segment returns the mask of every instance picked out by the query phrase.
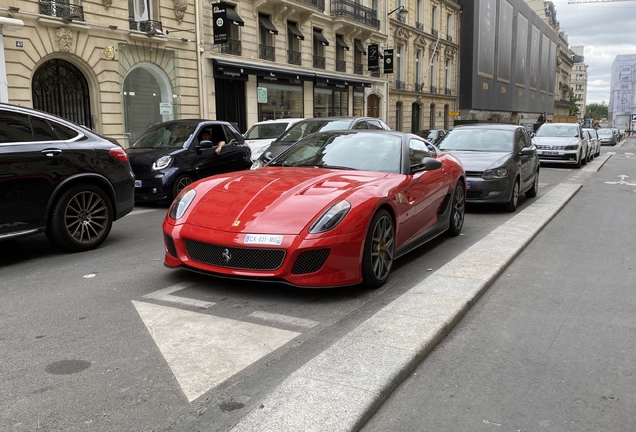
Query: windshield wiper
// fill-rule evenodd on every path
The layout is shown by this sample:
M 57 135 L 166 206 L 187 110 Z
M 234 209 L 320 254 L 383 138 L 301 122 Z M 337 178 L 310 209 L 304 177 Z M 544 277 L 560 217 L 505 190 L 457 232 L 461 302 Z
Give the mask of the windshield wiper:
M 351 167 L 345 166 L 331 165 L 327 164 L 323 164 L 321 165 L 316 165 L 316 168 L 338 169 L 345 170 L 358 170 L 356 169 Z

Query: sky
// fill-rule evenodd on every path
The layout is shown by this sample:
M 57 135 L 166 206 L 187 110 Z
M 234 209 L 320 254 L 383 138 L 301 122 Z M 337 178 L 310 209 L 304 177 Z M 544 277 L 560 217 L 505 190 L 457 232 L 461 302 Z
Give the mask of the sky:
M 585 62 L 588 66 L 588 83 L 586 104 L 605 102 L 609 105 L 611 66 L 616 56 L 623 54 L 636 54 L 636 0 L 632 0 L 597 3 L 586 3 L 568 4 L 568 0 L 552 0 L 555 5 L 561 30 L 567 34 L 569 46 L 583 45 Z

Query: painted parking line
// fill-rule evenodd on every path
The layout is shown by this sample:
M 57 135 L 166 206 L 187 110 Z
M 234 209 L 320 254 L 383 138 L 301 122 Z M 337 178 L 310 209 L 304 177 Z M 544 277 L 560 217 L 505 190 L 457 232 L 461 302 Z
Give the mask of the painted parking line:
M 143 296 L 143 298 L 147 298 L 157 300 L 168 302 L 177 303 L 200 308 L 208 308 L 216 304 L 212 302 L 207 302 L 189 298 L 172 295 L 173 293 L 194 285 L 193 283 L 179 283 Z
M 256 318 L 272 322 L 308 328 L 312 328 L 320 323 L 318 322 L 307 319 L 299 318 L 285 315 L 277 314 L 261 311 L 256 311 L 252 313 L 251 312 L 250 316 Z

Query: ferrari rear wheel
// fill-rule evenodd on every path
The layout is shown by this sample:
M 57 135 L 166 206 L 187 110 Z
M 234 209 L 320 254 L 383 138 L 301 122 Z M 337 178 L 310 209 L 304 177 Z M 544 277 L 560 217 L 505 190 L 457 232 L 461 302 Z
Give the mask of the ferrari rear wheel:
M 394 245 L 395 236 L 394 223 L 392 218 L 388 211 L 384 210 L 380 210 L 374 216 L 372 220 L 366 237 L 362 263 L 362 271 L 363 283 L 370 288 L 379 288 L 387 281 L 392 265 L 394 254 Z
M 447 234 L 453 236 L 458 236 L 461 232 L 463 226 L 465 214 L 465 196 L 463 184 L 460 181 L 457 185 L 453 193 L 451 204 L 452 208 L 451 208 L 449 229 L 447 230 Z

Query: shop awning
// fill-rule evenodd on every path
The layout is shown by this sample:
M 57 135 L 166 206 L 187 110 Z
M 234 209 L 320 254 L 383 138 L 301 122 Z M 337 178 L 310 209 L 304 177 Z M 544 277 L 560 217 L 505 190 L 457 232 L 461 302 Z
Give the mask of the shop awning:
M 244 63 L 226 61 L 222 60 L 214 59 L 214 71 L 224 75 L 230 75 L 238 72 L 242 75 L 255 75 L 273 81 L 281 80 L 300 81 L 313 81 L 315 76 L 313 73 L 296 71 L 284 69 L 260 66 Z
M 357 51 L 363 55 L 366 55 L 366 52 L 362 44 L 358 39 L 354 40 L 354 44 Z
M 227 18 L 233 25 L 244 26 L 244 22 L 240 16 L 237 13 L 233 7 L 227 6 L 226 11 L 226 16 Z
M 288 25 L 288 29 L 296 38 L 300 40 L 304 40 L 305 38 L 301 31 L 300 31 L 295 23 L 289 23 Z
M 271 22 L 269 18 L 269 17 L 263 15 L 259 15 L 259 20 L 261 25 L 271 34 L 277 35 L 278 34 L 278 30 L 276 28 Z
M 355 78 L 348 78 L 336 76 L 327 75 L 319 74 L 315 74 L 315 84 L 320 87 L 334 86 L 337 87 L 347 87 L 351 86 L 358 87 L 370 87 L 372 83 L 370 80 L 367 80 Z
M 345 42 L 342 35 L 336 35 L 336 41 L 339 46 L 342 47 L 343 50 L 348 51 L 349 51 L 350 48 L 349 47 Z
M 322 34 L 322 33 L 316 30 L 314 30 L 314 38 L 318 40 L 323 46 L 329 46 L 329 42 L 327 40 Z

